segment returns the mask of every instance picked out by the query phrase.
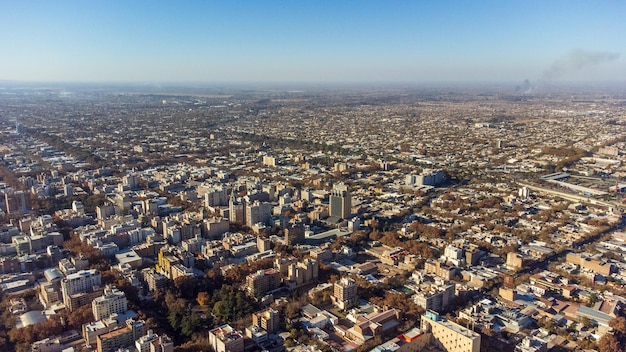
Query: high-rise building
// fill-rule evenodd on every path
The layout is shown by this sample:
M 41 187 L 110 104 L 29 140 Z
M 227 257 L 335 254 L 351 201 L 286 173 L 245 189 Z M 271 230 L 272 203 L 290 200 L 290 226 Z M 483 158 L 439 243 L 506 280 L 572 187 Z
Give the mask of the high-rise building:
M 136 174 L 132 173 L 131 174 L 125 175 L 123 178 L 123 186 L 127 187 L 131 190 L 136 190 L 138 187 L 138 178 Z
M 335 185 L 330 195 L 329 202 L 329 209 L 330 207 L 329 216 L 346 219 L 351 215 L 351 196 L 347 186 L 343 182 Z
M 97 336 L 96 340 L 97 342 L 97 352 L 114 352 L 121 348 L 125 348 L 133 346 L 136 340 L 147 334 L 147 328 L 144 322 L 140 320 L 137 321 L 130 319 L 126 321 L 126 325 L 111 331 Z
M 287 277 L 289 281 L 297 286 L 308 284 L 315 282 L 318 278 L 319 266 L 317 261 L 310 258 L 306 258 L 299 262 L 289 264 L 287 268 Z
M 285 243 L 288 245 L 293 245 L 298 244 L 303 242 L 305 238 L 305 228 L 302 226 L 295 226 L 297 227 L 288 228 L 284 229 L 285 237 Z
M 246 210 L 245 204 L 236 199 L 234 192 L 230 197 L 229 204 L 229 219 L 230 223 L 237 224 L 244 224 L 245 220 L 245 208 Z
M 100 320 L 105 319 L 116 313 L 123 313 L 127 311 L 127 300 L 124 293 L 113 287 L 107 286 L 104 290 L 104 295 L 93 300 L 92 305 L 93 314 L 95 320 Z
M 160 335 L 154 334 L 152 330 L 148 330 L 146 335 L 141 336 L 140 338 L 135 341 L 135 348 L 137 352 L 173 352 L 174 346 L 172 340 L 166 335 Z
M 157 338 L 151 341 L 150 344 L 150 352 L 173 352 L 174 350 L 174 345 L 172 339 L 166 335 L 162 335 Z
M 279 312 L 272 308 L 268 308 L 264 310 L 253 314 L 252 317 L 252 323 L 262 328 L 269 333 L 273 333 L 279 331 L 280 327 L 280 317 Z
M 266 270 L 260 270 L 247 276 L 246 279 L 246 289 L 251 295 L 259 297 L 265 294 L 269 291 L 276 289 L 280 286 L 280 273 L 274 269 L 268 269 Z
M 205 206 L 207 207 L 224 206 L 228 205 L 228 196 L 227 189 L 221 187 L 219 188 L 213 188 L 205 194 Z
M 79 293 L 85 293 L 92 292 L 95 287 L 99 287 L 101 284 L 101 274 L 95 269 L 88 270 L 82 270 L 66 276 L 65 278 L 61 280 L 61 288 L 64 302 L 66 303 L 70 300 L 70 296 Z
M 358 302 L 357 291 L 357 286 L 356 282 L 352 278 L 344 277 L 338 281 L 334 283 L 332 300 L 335 305 L 341 309 L 345 309 L 349 308 L 353 306 Z
M 245 225 L 252 226 L 258 223 L 263 223 L 264 225 L 268 225 L 270 221 L 271 217 L 272 207 L 271 203 L 265 202 L 254 201 L 253 203 L 245 205 Z
M 30 194 L 25 191 L 16 191 L 14 192 L 5 193 L 5 200 L 6 210 L 8 214 L 24 213 L 32 209 L 31 206 L 31 201 Z
M 455 352 L 480 352 L 481 335 L 462 326 L 442 318 L 438 313 L 431 311 L 426 311 L 421 320 L 421 330 L 427 333 L 431 333 L 435 344 L 440 350 Z

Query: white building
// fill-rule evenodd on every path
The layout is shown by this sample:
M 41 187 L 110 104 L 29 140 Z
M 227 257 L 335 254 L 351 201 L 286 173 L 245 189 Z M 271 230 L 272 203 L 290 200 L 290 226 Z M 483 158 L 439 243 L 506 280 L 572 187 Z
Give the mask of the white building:
M 69 302 L 69 296 L 77 293 L 88 292 L 92 290 L 94 286 L 101 286 L 101 274 L 95 269 L 91 269 L 89 270 L 82 270 L 70 275 L 66 276 L 61 282 L 61 289 L 63 294 L 63 298 L 64 302 Z
M 96 298 L 92 301 L 92 308 L 95 321 L 105 319 L 115 313 L 123 313 L 127 311 L 127 300 L 124 293 L 120 291 L 116 288 L 107 286 L 104 291 L 104 295 Z

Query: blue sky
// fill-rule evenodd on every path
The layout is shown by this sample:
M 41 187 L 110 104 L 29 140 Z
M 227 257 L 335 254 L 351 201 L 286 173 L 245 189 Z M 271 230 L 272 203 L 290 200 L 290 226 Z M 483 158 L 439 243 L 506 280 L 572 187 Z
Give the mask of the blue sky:
M 0 0 L 0 79 L 35 81 L 134 82 L 387 82 L 567 80 L 626 80 L 626 1 L 341 1 L 68 1 L 60 0 L 30 1 Z

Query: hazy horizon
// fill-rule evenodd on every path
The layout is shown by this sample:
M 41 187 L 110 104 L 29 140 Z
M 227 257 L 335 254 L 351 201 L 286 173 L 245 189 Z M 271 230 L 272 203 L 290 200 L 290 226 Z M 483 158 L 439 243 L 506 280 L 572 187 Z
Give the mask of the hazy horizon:
M 321 83 L 386 84 L 489 82 L 510 82 L 623 81 L 626 77 L 625 45 L 619 35 L 626 32 L 626 25 L 621 15 L 626 12 L 626 2 L 574 2 L 570 1 L 478 2 L 444 1 L 435 3 L 418 1 L 380 2 L 276 2 L 212 2 L 190 1 L 180 3 L 138 2 L 82 2 L 62 1 L 3 2 L 0 19 L 10 34 L 0 37 L 0 45 L 6 50 L 0 58 L 0 81 L 45 82 L 168 84 Z

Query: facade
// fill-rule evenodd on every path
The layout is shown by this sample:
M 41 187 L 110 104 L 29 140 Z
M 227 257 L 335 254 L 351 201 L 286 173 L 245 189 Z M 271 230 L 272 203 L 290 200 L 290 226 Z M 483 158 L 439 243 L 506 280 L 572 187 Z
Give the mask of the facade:
M 89 270 L 82 270 L 66 276 L 65 278 L 61 280 L 61 288 L 64 302 L 67 304 L 71 295 L 82 293 L 94 292 L 94 287 L 99 287 L 101 284 L 101 276 L 99 272 L 93 268 Z
M 124 293 L 120 291 L 116 288 L 107 286 L 104 290 L 104 295 L 93 300 L 92 305 L 93 314 L 95 320 L 102 320 L 116 313 L 124 313 L 127 309 L 127 300 Z
M 418 305 L 422 307 L 426 310 L 431 310 L 439 312 L 445 310 L 455 297 L 455 284 L 443 284 L 441 285 L 430 285 L 427 290 L 416 293 L 413 297 L 413 301 Z
M 252 226 L 258 223 L 262 223 L 267 226 L 270 222 L 272 210 L 272 203 L 255 201 L 250 204 L 246 204 L 245 215 L 245 225 Z
M 421 318 L 421 330 L 427 333 L 432 333 L 433 343 L 440 349 L 451 352 L 480 352 L 481 335 L 455 323 L 449 321 L 439 316 L 439 314 L 428 310 Z
M 287 268 L 287 278 L 289 282 L 297 287 L 301 285 L 309 284 L 317 281 L 318 278 L 319 266 L 317 261 L 310 258 L 306 258 L 302 261 L 289 264 Z
M 279 331 L 280 317 L 279 312 L 269 307 L 268 309 L 252 314 L 252 323 L 262 328 L 269 333 L 273 333 Z
M 209 331 L 209 343 L 215 352 L 244 352 L 244 337 L 242 333 L 236 330 L 229 325 L 223 325 L 219 327 Z
M 284 229 L 285 237 L 285 243 L 290 246 L 304 242 L 305 238 L 305 231 L 304 227 L 300 226 L 296 226 L 298 227 L 288 228 Z
M 135 346 L 136 352 L 173 352 L 174 347 L 172 341 L 168 336 L 164 335 L 160 336 L 156 334 L 154 334 L 152 330 L 148 330 L 146 335 L 141 336 L 140 338 L 135 341 Z
M 25 213 L 31 209 L 31 201 L 30 194 L 25 191 L 17 191 L 10 193 L 5 193 L 5 203 L 7 214 Z
M 147 334 L 147 329 L 145 325 L 142 321 L 135 321 L 131 319 L 126 321 L 126 325 L 111 331 L 97 336 L 96 340 L 97 342 L 97 352 L 113 352 L 119 349 L 133 346 L 136 340 Z
M 334 283 L 333 290 L 333 295 L 331 298 L 334 304 L 341 309 L 346 309 L 352 307 L 358 303 L 357 290 L 357 286 L 356 282 L 352 278 L 344 277 L 338 281 Z
M 351 196 L 347 186 L 342 183 L 338 183 L 340 184 L 335 185 L 330 195 L 329 200 L 329 215 L 333 217 L 348 219 L 351 213 Z
M 157 272 L 152 268 L 147 268 L 142 271 L 144 280 L 147 284 L 150 291 L 156 291 L 161 289 L 167 286 L 167 277 Z
M 205 194 L 205 199 L 204 199 L 206 207 L 227 206 L 228 204 L 228 193 L 226 188 L 214 188 L 210 190 Z
M 260 270 L 247 276 L 246 281 L 246 288 L 249 294 L 258 297 L 264 295 L 269 291 L 276 289 L 280 286 L 280 273 L 274 269 L 268 269 L 266 270 Z
M 275 167 L 276 165 L 276 158 L 272 156 L 266 155 L 264 156 L 262 161 L 265 166 Z

